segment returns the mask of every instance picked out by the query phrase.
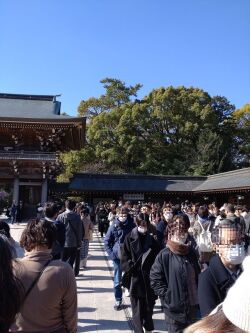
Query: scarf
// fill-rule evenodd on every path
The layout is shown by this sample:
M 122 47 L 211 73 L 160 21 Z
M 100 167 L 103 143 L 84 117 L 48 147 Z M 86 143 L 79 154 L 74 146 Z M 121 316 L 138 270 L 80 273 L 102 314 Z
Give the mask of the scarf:
M 180 255 L 188 255 L 188 254 L 190 250 L 190 243 L 186 244 L 180 244 L 171 240 L 168 240 L 167 243 L 167 245 L 171 251 L 172 252 L 175 254 Z
M 211 221 L 209 219 L 208 217 L 206 218 L 201 218 L 198 214 L 198 219 L 201 224 L 204 224 Z

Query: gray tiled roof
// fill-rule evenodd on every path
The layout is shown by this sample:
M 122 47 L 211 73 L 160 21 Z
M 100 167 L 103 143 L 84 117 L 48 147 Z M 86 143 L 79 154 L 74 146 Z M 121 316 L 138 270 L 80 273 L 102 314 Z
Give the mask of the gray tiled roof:
M 250 188 L 250 168 L 243 168 L 245 169 L 241 169 L 223 173 L 212 175 L 207 177 L 207 180 L 206 180 L 201 184 L 194 189 L 195 192 L 203 191 L 207 191 L 227 189 L 236 189 L 240 188 L 242 189 L 246 188 Z
M 189 192 L 202 183 L 207 177 L 194 177 L 172 176 L 155 176 L 133 175 L 121 175 L 99 174 L 91 174 L 79 173 L 75 174 L 70 183 L 69 188 L 70 190 L 87 191 L 123 191 L 150 192 Z
M 0 120 L 2 117 L 2 121 L 9 119 L 38 119 L 73 119 L 70 116 L 60 115 L 60 111 L 61 103 L 56 100 L 55 96 L 50 96 L 24 95 L 4 94 L 0 94 Z

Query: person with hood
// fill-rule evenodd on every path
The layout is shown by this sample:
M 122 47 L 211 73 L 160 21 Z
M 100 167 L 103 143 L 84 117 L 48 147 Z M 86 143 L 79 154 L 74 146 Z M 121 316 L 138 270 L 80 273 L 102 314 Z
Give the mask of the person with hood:
M 149 273 L 156 256 L 160 250 L 160 245 L 150 232 L 148 226 L 150 223 L 148 214 L 140 213 L 136 218 L 136 227 L 125 237 L 124 246 L 122 251 L 121 262 L 122 271 L 126 272 L 131 271 L 130 292 L 130 297 L 133 317 L 133 321 L 136 333 L 144 333 L 143 326 L 146 332 L 152 332 L 154 329 L 153 319 L 152 318 L 155 301 L 157 297 L 150 286 Z
M 242 271 L 241 264 L 246 255 L 246 247 L 244 241 L 244 233 L 240 223 L 232 223 L 232 221 L 228 219 L 224 219 L 216 230 L 212 235 L 212 239 L 215 244 L 217 254 L 211 258 L 208 268 L 200 274 L 198 286 L 198 293 L 201 315 L 203 317 L 207 315 L 218 305 L 225 299 L 228 290 L 234 283 Z
M 188 231 L 190 224 L 188 217 L 185 215 L 176 215 L 168 224 L 168 235 L 167 246 L 157 256 L 150 272 L 150 276 L 151 286 L 155 294 L 161 298 L 166 321 L 168 325 L 168 333 L 181 333 L 185 327 L 195 321 L 198 310 L 198 277 L 200 270 L 197 255 L 190 241 L 190 237 Z
M 117 210 L 117 216 L 112 225 L 110 225 L 104 240 L 104 246 L 105 250 L 109 256 L 113 263 L 114 273 L 114 291 L 115 301 L 114 310 L 122 310 L 122 297 L 121 278 L 122 274 L 120 261 L 121 255 L 121 249 L 123 246 L 124 240 L 126 235 L 133 229 L 135 225 L 132 217 L 131 218 L 127 208 L 122 206 Z

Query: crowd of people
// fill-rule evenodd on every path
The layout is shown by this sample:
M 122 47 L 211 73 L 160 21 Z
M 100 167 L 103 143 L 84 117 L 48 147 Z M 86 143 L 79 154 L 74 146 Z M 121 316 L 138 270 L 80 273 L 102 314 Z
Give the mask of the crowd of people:
M 248 254 L 250 219 L 250 214 L 245 206 L 235 206 L 229 203 L 217 208 L 215 204 L 203 205 L 186 202 L 181 205 L 170 203 L 158 204 L 150 203 L 112 202 L 108 203 L 100 202 L 95 209 L 84 202 L 78 203 L 67 199 L 64 207 L 55 202 L 49 202 L 44 205 L 41 216 L 28 222 L 21 236 L 20 245 L 25 251 L 25 256 L 20 259 L 16 249 L 18 245 L 11 237 L 8 223 L 0 221 L 0 272 L 1 286 L 7 286 L 0 289 L 0 332 L 34 332 L 72 333 L 77 331 L 77 297 L 75 276 L 86 267 L 90 242 L 92 238 L 93 229 L 96 224 L 105 249 L 113 264 L 114 278 L 114 311 L 123 309 L 123 293 L 130 297 L 134 329 L 135 333 L 154 332 L 153 312 L 155 303 L 159 297 L 169 333 L 234 332 L 250 332 L 250 296 L 247 292 L 250 260 Z
M 104 246 L 106 251 L 113 263 L 114 273 L 114 296 L 115 300 L 114 309 L 118 310 L 122 309 L 122 286 L 126 287 L 130 298 L 135 332 L 141 333 L 154 331 L 154 325 L 152 317 L 155 301 L 159 296 L 169 333 L 176 333 L 183 332 L 188 326 L 211 313 L 226 297 L 228 291 L 233 285 L 242 272 L 242 262 L 248 254 L 250 215 L 246 207 L 238 206 L 228 203 L 219 208 L 214 204 L 202 205 L 186 202 L 182 205 L 169 203 L 162 205 L 149 203 L 132 205 L 130 201 L 119 205 L 112 203 L 100 203 L 96 210 L 97 214 L 101 211 L 102 223 L 105 210 L 106 216 L 105 222 L 108 226 L 104 239 Z

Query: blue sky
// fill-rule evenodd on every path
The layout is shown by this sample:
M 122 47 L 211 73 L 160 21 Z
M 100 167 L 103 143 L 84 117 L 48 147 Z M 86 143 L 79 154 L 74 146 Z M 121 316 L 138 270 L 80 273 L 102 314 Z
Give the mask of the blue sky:
M 204 89 L 211 95 L 223 95 L 238 108 L 250 102 L 250 0 L 1 0 L 0 5 L 0 92 L 32 94 L 63 94 L 59 99 L 62 103 L 62 111 L 75 116 L 80 101 L 93 96 L 97 97 L 104 92 L 99 81 L 106 77 L 118 78 L 130 86 L 140 82 L 144 87 L 140 90 L 139 99 L 148 94 L 152 89 L 164 86 L 194 86 Z

